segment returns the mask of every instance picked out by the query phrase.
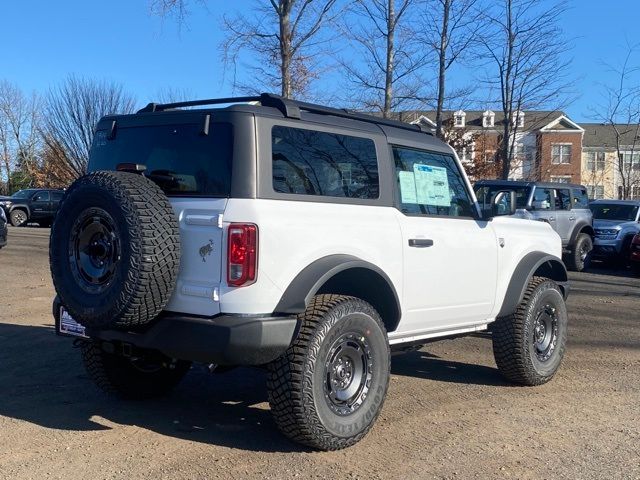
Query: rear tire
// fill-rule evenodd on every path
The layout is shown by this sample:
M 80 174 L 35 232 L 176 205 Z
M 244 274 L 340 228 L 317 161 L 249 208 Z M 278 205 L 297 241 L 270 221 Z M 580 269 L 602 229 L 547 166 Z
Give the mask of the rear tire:
M 564 299 L 556 283 L 546 278 L 533 277 L 528 286 L 524 296 L 515 313 L 497 319 L 492 330 L 494 357 L 500 373 L 507 379 L 518 384 L 531 386 L 546 383 L 553 377 L 560 366 L 566 346 L 568 318 Z
M 89 376 L 101 390 L 110 395 L 125 399 L 146 399 L 166 395 L 176 386 L 188 371 L 191 365 L 189 361 L 175 361 L 157 352 L 140 350 L 136 352 L 137 357 L 127 357 L 113 353 L 107 353 L 97 341 L 87 341 L 82 344 L 81 349 L 83 363 Z
M 24 210 L 20 209 L 14 209 L 10 214 L 10 221 L 13 227 L 18 227 L 23 226 L 27 224 L 28 216 Z
M 584 233 L 580 233 L 576 238 L 576 240 L 572 250 L 567 256 L 566 261 L 568 270 L 580 272 L 589 266 L 591 253 L 593 249 L 593 242 L 590 236 Z
M 390 353 L 386 331 L 378 313 L 365 301 L 352 297 L 336 295 L 317 295 L 300 317 L 301 326 L 297 337 L 284 355 L 270 364 L 267 384 L 269 401 L 275 421 L 281 431 L 292 440 L 313 448 L 323 450 L 337 450 L 353 445 L 363 438 L 370 429 L 381 411 L 388 387 L 390 372 Z

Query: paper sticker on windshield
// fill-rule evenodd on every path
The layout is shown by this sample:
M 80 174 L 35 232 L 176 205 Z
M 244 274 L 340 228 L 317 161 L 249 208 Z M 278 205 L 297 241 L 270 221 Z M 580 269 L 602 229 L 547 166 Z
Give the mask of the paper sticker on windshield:
M 404 204 L 417 204 L 416 184 L 414 174 L 413 172 L 400 171 L 399 173 L 398 171 L 401 196 L 401 202 Z
M 417 203 L 426 205 L 443 206 L 448 207 L 451 203 L 450 193 L 446 168 L 431 166 L 420 164 L 414 164 L 414 170 L 415 184 L 417 195 Z

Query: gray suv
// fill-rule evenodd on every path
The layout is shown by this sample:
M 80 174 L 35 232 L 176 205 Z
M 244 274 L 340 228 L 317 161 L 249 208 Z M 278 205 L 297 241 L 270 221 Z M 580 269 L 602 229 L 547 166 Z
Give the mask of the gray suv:
M 594 250 L 594 257 L 616 259 L 622 262 L 626 262 L 630 248 L 631 242 L 635 234 L 640 233 L 640 200 L 597 200 L 590 203 L 590 208 L 593 213 L 595 233 Z
M 561 238 L 564 252 L 563 260 L 569 269 L 575 271 L 581 271 L 588 265 L 593 247 L 594 230 L 592 224 L 592 214 L 589 208 L 589 201 L 586 188 L 581 185 L 562 183 L 496 180 L 483 180 L 476 183 L 474 189 L 479 202 L 482 207 L 491 205 L 491 202 L 498 192 L 514 192 L 516 204 L 516 216 L 548 222 Z

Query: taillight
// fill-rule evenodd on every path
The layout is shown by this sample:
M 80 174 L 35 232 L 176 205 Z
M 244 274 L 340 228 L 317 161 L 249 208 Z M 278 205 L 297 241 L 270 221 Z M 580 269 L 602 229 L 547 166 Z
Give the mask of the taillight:
M 258 230 L 256 225 L 250 224 L 231 224 L 228 229 L 227 277 L 227 285 L 236 287 L 249 285 L 255 282 L 256 278 L 258 246 Z

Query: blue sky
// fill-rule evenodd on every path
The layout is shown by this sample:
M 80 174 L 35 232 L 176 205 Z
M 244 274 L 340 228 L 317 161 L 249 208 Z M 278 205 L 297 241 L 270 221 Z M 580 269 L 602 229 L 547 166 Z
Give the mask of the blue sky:
M 207 9 L 194 5 L 187 26 L 180 31 L 171 19 L 164 22 L 150 14 L 148 0 L 112 0 L 105 2 L 86 0 L 70 0 L 54 2 L 38 0 L 4 1 L 0 7 L 2 26 L 0 30 L 0 79 L 7 79 L 27 91 L 44 92 L 71 73 L 89 77 L 112 79 L 123 84 L 127 90 L 137 97 L 141 106 L 157 97 L 160 91 L 171 88 L 192 93 L 196 98 L 230 95 L 230 84 L 223 82 L 224 75 L 219 46 L 222 36 L 219 21 L 221 12 L 247 9 L 252 2 L 248 0 L 209 0 Z M 640 44 L 640 0 L 575 0 L 563 23 L 567 37 L 571 39 L 572 48 L 568 55 L 573 59 L 574 90 L 580 97 L 565 110 L 577 121 L 590 121 L 589 108 L 600 101 L 600 84 L 615 81 L 602 65 L 602 61 L 616 63 L 623 60 L 626 43 Z M 460 71 L 459 76 L 471 76 L 470 72 Z M 636 63 L 640 66 L 640 52 L 636 57 Z M 635 80 L 640 83 L 640 73 Z

